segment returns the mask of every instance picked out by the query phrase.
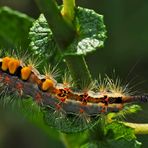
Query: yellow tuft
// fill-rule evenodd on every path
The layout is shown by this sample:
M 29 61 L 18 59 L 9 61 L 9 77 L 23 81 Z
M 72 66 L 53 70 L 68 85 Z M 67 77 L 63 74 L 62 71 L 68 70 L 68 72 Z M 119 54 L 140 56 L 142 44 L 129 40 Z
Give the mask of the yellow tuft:
M 29 77 L 31 73 L 31 68 L 29 67 L 23 67 L 21 70 L 21 76 L 22 80 L 27 80 Z
M 9 61 L 8 66 L 10 74 L 14 74 L 19 66 L 20 66 L 20 61 L 16 59 L 13 59 L 13 58 Z
M 8 64 L 11 60 L 11 58 L 10 57 L 6 57 L 2 59 L 2 67 L 1 67 L 3 71 L 7 71 L 8 69 Z
M 50 88 L 53 88 L 53 80 L 49 79 L 46 79 L 42 84 L 42 90 L 46 91 Z

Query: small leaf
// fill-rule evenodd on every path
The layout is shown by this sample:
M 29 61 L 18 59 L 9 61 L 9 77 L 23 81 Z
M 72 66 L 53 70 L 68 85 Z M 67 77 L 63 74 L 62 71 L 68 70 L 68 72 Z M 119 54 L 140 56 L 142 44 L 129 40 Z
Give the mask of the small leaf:
M 9 47 L 13 48 L 20 47 L 24 49 L 29 47 L 28 46 L 29 42 L 28 37 L 29 28 L 31 27 L 33 20 L 33 19 L 26 15 L 22 13 L 11 9 L 7 7 L 1 7 L 0 10 L 0 42 L 0 46 L 3 47 L 7 48 Z
M 128 140 L 136 139 L 134 132 L 134 130 L 132 128 L 128 127 L 121 123 L 116 122 L 112 122 L 112 123 L 107 125 L 106 128 L 107 135 L 110 135 L 110 132 L 112 134 L 113 132 L 113 135 L 110 136 L 114 139 L 124 138 Z
M 141 143 L 136 140 L 136 135 L 135 137 L 134 130 L 132 128 L 128 127 L 121 123 L 116 122 L 112 122 L 112 123 L 107 125 L 106 128 L 106 135 L 108 138 L 108 142 L 111 147 L 116 147 L 120 146 L 120 148 L 124 148 L 124 147 L 128 148 L 133 147 L 133 148 L 137 148 L 141 147 Z
M 87 131 L 85 132 L 84 132 L 73 134 L 64 134 L 62 133 L 61 137 L 62 135 L 62 140 L 65 141 L 66 141 L 66 146 L 70 148 L 79 148 L 80 146 L 80 145 L 84 144 L 87 140 L 88 135 Z
M 103 20 L 103 16 L 98 14 L 93 10 L 88 9 L 79 7 L 76 10 L 76 17 L 75 21 L 77 28 L 77 36 L 74 41 L 69 47 L 69 52 L 68 50 L 66 54 L 83 55 L 85 55 L 90 52 L 94 51 L 98 48 L 103 46 L 104 45 L 104 41 L 106 38 L 106 31 L 105 26 Z
M 46 19 L 45 18 L 43 14 L 41 14 L 38 19 L 34 21 L 33 26 L 30 28 L 29 37 L 31 41 L 30 44 L 31 51 L 36 55 L 46 60 L 46 62 L 50 60 L 53 61 L 53 56 L 57 55 L 57 46 L 53 38 L 52 31 L 50 29 Z
M 108 145 L 109 143 L 108 147 L 112 147 L 116 148 L 120 147 L 121 148 L 140 148 L 141 147 L 141 143 L 136 140 L 127 140 L 123 138 L 118 139 L 120 140 L 112 140 L 108 141 Z

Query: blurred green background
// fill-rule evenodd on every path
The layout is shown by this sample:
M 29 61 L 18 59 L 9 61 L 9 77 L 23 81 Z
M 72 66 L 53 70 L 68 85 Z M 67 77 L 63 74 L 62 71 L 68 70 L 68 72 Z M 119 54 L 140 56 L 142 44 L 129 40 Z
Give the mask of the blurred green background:
M 115 69 L 115 73 L 124 81 L 129 82 L 132 80 L 133 85 L 135 85 L 135 90 L 147 93 L 148 91 L 148 27 L 148 0 L 110 0 L 76 0 L 77 5 L 92 9 L 99 13 L 104 15 L 104 19 L 107 30 L 107 39 L 104 48 L 96 50 L 98 51 L 89 55 L 86 58 L 88 64 L 91 72 L 94 77 L 98 77 L 99 73 L 103 75 L 107 73 L 110 77 Z M 6 142 L 11 144 L 10 148 L 15 140 L 20 141 L 25 145 L 26 140 L 28 144 L 27 147 L 62 147 L 61 142 L 57 141 L 55 137 L 49 140 L 49 134 L 46 134 L 42 131 L 36 127 L 29 123 L 21 122 L 19 120 L 24 120 L 20 116 L 16 117 L 14 113 L 10 114 L 12 115 L 4 116 L 8 114 L 2 112 L 2 116 L 0 116 L 0 140 L 4 141 L 6 146 Z M 25 13 L 34 18 L 38 18 L 39 14 L 39 11 L 35 4 L 32 0 L 0 0 L 0 6 L 10 6 L 10 7 Z M 135 122 L 144 122 L 148 123 L 148 109 L 147 105 L 142 105 L 143 111 L 133 116 L 129 120 Z M 148 136 L 139 136 L 138 139 L 144 143 L 144 147 L 146 148 Z M 3 45 L 3 39 L 0 38 L 0 45 Z M 57 1 L 61 4 L 61 0 Z M 31 135 L 30 137 L 27 135 Z

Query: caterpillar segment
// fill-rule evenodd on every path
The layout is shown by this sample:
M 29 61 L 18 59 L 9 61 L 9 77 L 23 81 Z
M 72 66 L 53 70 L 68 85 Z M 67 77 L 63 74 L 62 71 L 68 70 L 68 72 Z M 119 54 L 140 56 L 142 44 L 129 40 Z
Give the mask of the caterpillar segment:
M 124 96 L 122 100 L 122 103 L 126 103 L 135 102 L 140 102 L 144 103 L 148 102 L 148 95 L 146 95 L 148 94 L 144 95 L 130 96 Z

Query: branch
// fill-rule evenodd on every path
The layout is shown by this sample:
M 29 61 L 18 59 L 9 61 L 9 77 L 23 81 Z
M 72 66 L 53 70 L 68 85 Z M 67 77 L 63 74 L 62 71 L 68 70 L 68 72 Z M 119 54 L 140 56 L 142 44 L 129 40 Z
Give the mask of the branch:
M 63 0 L 63 7 L 61 12 L 63 16 L 63 18 L 66 18 L 64 19 L 72 25 L 73 24 L 71 24 L 73 20 L 74 20 L 75 11 L 74 13 L 75 4 L 75 0 Z
M 148 134 L 148 124 L 139 124 L 141 123 L 137 124 L 139 123 L 134 123 L 122 122 L 123 124 L 134 129 L 135 134 Z

